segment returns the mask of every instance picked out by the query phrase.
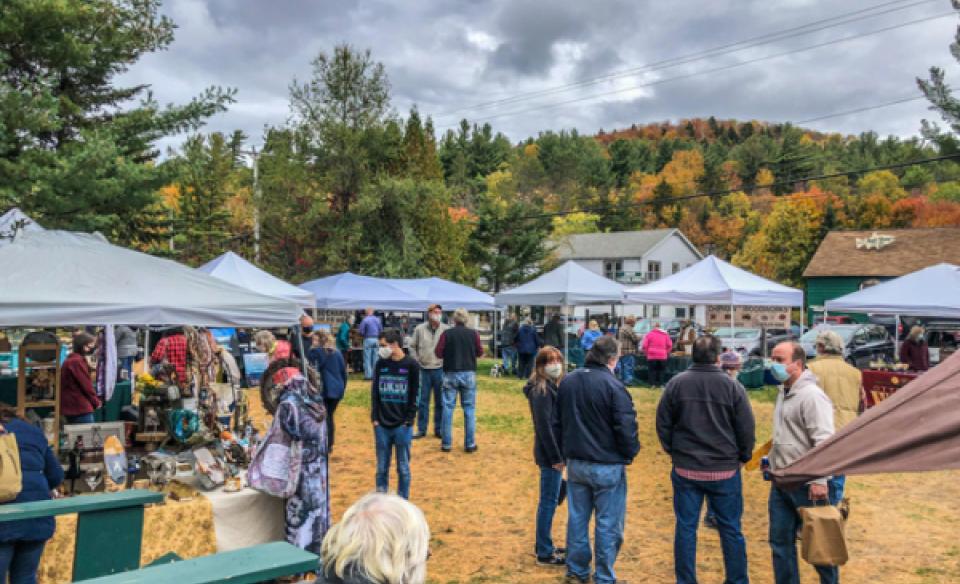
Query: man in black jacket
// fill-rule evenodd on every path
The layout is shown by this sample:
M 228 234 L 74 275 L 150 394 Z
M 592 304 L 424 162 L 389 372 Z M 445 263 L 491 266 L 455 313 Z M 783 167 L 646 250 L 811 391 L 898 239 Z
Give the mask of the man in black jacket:
M 722 544 L 726 577 L 725 582 L 733 584 L 748 583 L 746 545 L 741 529 L 743 504 L 740 466 L 750 460 L 755 442 L 755 421 L 745 389 L 718 366 L 722 345 L 719 338 L 705 334 L 693 342 L 692 354 L 693 366 L 668 382 L 658 406 L 656 420 L 657 433 L 663 449 L 673 458 L 672 478 L 676 519 L 674 551 L 677 583 L 696 583 L 696 559 L 697 529 L 704 496 L 715 517 Z
M 615 584 L 614 566 L 623 538 L 627 487 L 625 466 L 631 464 L 640 449 L 635 409 L 630 395 L 622 383 L 612 374 L 618 360 L 619 348 L 615 338 L 604 336 L 597 339 L 587 356 L 585 368 L 568 375 L 560 384 L 553 423 L 567 467 L 568 485 L 567 578 L 571 581 L 588 582 L 590 575 L 591 550 L 589 539 L 589 524 L 592 513 L 596 512 L 595 541 L 596 549 L 594 581 L 598 584 Z
M 452 432 L 454 411 L 458 394 L 464 414 L 464 448 L 467 453 L 476 452 L 476 411 L 477 389 L 476 380 L 477 358 L 483 357 L 483 346 L 477 331 L 466 326 L 470 316 L 464 308 L 458 308 L 453 313 L 454 326 L 444 331 L 437 342 L 434 355 L 443 361 L 443 378 L 442 397 L 443 407 L 441 441 L 441 451 L 450 452 L 452 448 Z

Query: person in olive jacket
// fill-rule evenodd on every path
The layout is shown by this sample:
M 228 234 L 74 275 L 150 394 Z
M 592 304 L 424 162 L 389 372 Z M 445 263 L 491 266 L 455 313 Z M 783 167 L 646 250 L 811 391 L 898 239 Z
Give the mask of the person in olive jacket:
M 63 470 L 52 451 L 42 430 L 35 426 L 17 417 L 14 408 L 0 404 L 0 422 L 3 433 L 10 433 L 16 437 L 22 474 L 22 490 L 11 503 L 23 503 L 51 499 L 51 491 L 62 483 L 64 476 Z M 0 523 L 0 582 L 8 581 L 14 584 L 36 582 L 37 572 L 45 544 L 54 534 L 55 522 L 53 517 L 38 518 Z
M 562 354 L 556 348 L 548 346 L 540 350 L 535 359 L 534 371 L 524 389 L 524 393 L 528 399 L 534 426 L 534 459 L 540 470 L 540 495 L 536 519 L 536 542 L 535 549 L 538 563 L 542 565 L 565 565 L 564 555 L 553 543 L 551 532 L 555 512 L 558 505 L 562 486 L 563 456 L 553 429 L 552 420 L 556 402 L 558 384 L 562 380 L 564 371 Z

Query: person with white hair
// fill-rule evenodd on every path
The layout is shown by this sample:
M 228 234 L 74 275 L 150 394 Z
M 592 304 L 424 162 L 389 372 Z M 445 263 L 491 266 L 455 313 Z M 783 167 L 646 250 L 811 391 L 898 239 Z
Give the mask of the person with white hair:
M 430 533 L 429 527 L 421 510 L 413 504 L 397 496 L 383 493 L 372 493 L 361 498 L 346 511 L 341 521 L 329 530 L 323 542 L 321 554 L 321 569 L 316 582 L 320 584 L 423 584 L 426 580 Z
M 478 332 L 468 327 L 469 313 L 463 308 L 458 308 L 453 313 L 454 326 L 443 333 L 437 343 L 434 355 L 443 360 L 444 379 L 443 383 L 442 452 L 450 452 L 452 448 L 452 436 L 453 416 L 458 394 L 464 414 L 464 447 L 467 454 L 477 451 L 476 436 L 476 399 L 477 390 L 476 379 L 477 359 L 483 355 L 483 346 Z

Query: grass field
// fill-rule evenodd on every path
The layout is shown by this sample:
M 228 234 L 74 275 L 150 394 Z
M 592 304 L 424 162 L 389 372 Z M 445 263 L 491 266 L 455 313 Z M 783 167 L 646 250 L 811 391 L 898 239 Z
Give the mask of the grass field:
M 429 581 L 436 584 L 559 582 L 563 569 L 538 567 L 533 556 L 534 521 L 538 492 L 538 471 L 532 457 L 532 427 L 521 381 L 479 375 L 477 454 L 464 454 L 461 411 L 456 411 L 453 453 L 440 453 L 438 440 L 430 437 L 415 441 L 413 449 L 411 500 L 424 510 L 432 531 L 432 556 L 429 566 Z M 848 529 L 851 560 L 840 572 L 843 583 L 960 583 L 960 472 L 848 477 L 847 491 L 853 507 Z M 654 415 L 659 393 L 651 390 L 631 390 L 638 412 L 642 451 L 628 470 L 629 488 L 625 540 L 617 565 L 618 576 L 632 583 L 673 581 L 673 518 L 669 475 L 670 461 L 655 442 Z M 330 465 L 333 512 L 336 518 L 361 495 L 373 489 L 375 460 L 373 435 L 369 421 L 369 384 L 354 378 L 337 413 L 337 442 Z M 772 582 L 770 555 L 766 539 L 768 486 L 757 473 L 744 478 L 745 523 L 751 578 L 756 582 Z M 698 560 L 700 580 L 705 583 L 723 582 L 722 559 L 716 531 L 701 529 Z M 769 438 L 773 403 L 771 392 L 754 392 L 752 401 L 758 424 L 758 443 Z M 553 534 L 559 545 L 565 538 L 566 505 L 558 510 Z M 801 570 L 804 584 L 818 581 L 813 568 L 804 564 Z M 391 488 L 395 488 L 395 471 L 391 471 Z

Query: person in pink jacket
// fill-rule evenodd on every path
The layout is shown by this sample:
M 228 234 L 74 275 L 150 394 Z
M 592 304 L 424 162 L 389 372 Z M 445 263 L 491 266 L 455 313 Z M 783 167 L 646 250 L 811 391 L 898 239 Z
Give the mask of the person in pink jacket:
M 642 349 L 646 357 L 648 366 L 648 382 L 653 387 L 658 387 L 663 385 L 663 380 L 668 358 L 672 348 L 673 343 L 668 333 L 661 328 L 659 322 L 655 322 L 652 330 L 645 335 L 642 342 Z

